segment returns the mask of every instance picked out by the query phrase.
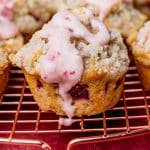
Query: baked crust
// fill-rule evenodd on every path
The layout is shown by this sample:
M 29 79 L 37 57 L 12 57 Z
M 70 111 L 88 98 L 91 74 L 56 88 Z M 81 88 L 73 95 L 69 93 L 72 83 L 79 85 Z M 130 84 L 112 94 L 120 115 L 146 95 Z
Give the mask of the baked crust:
M 139 43 L 138 38 L 138 32 L 134 32 L 128 39 L 128 44 L 130 45 L 134 61 L 136 65 L 138 73 L 139 73 L 139 76 L 142 82 L 144 89 L 149 91 L 150 89 L 150 49 L 145 47 L 145 43 L 144 45 Z M 142 30 L 144 29 L 143 27 Z
M 88 85 L 89 99 L 74 99 L 73 101 L 73 105 L 75 109 L 74 116 L 79 117 L 84 116 L 82 115 L 89 116 L 97 114 L 98 114 L 113 107 L 119 100 L 120 99 L 124 84 L 124 76 L 123 76 L 117 81 L 114 80 L 110 82 L 105 74 L 100 74 L 102 75 L 98 76 L 96 74 L 91 77 L 88 78 L 88 80 L 84 80 L 84 76 L 80 83 Z M 24 73 L 27 81 L 33 94 L 34 98 L 36 101 L 41 110 L 46 111 L 50 111 L 50 110 L 55 112 L 59 115 L 66 115 L 65 113 L 62 99 L 59 97 L 57 87 L 55 84 L 49 84 L 44 82 L 40 77 L 34 75 L 28 74 L 24 69 Z M 41 83 L 41 87 L 37 87 L 39 81 Z M 117 85 L 115 84 L 120 83 Z
M 10 65 L 9 65 L 4 69 L 2 74 L 0 74 L 0 96 L 1 96 L 5 89 L 7 85 L 9 77 Z
M 109 16 L 108 14 L 108 18 L 107 16 L 105 20 L 104 20 L 107 27 L 110 28 L 114 28 L 118 30 L 125 38 L 128 38 L 132 32 L 138 31 L 143 25 L 146 20 L 147 20 L 147 16 L 141 13 L 140 11 L 133 7 L 133 5 L 129 4 L 123 4 L 119 6 L 117 10 L 116 8 Z

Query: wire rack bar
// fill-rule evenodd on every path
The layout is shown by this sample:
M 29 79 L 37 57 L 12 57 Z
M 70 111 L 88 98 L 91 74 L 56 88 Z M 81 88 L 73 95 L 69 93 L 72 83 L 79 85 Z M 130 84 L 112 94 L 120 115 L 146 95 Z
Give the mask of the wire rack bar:
M 149 131 L 150 127 L 150 92 L 146 92 L 143 88 L 139 79 L 135 66 L 131 66 L 126 76 L 126 80 L 124 84 L 124 90 L 121 98 L 119 102 L 115 107 L 110 110 L 99 115 L 96 115 L 91 117 L 73 118 L 73 125 L 67 128 L 59 125 L 59 117 L 52 112 L 44 112 L 39 109 L 27 84 L 24 78 L 23 72 L 16 67 L 12 68 L 10 73 L 10 77 L 7 89 L 4 94 L 0 98 L 0 139 L 0 143 L 21 144 L 33 145 L 42 146 L 44 142 L 40 140 L 30 140 L 26 139 L 25 143 L 20 139 L 14 139 L 16 135 L 26 134 L 26 138 L 32 134 L 63 133 L 97 133 L 101 135 L 93 138 L 88 137 L 75 140 L 69 143 L 70 147 L 67 149 L 71 148 L 74 143 L 79 144 L 85 141 L 87 142 L 100 140 L 105 139 L 109 139 L 118 136 L 122 137 L 123 136 L 137 133 L 147 131 Z M 3 137 L 1 135 L 6 135 Z

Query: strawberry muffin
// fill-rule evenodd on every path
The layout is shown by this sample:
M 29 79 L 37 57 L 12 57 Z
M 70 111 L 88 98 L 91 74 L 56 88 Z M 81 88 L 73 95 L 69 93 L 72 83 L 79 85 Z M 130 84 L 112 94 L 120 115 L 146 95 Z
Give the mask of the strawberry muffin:
M 69 125 L 72 123 L 71 118 L 75 116 L 80 117 L 84 115 L 87 116 L 95 115 L 113 107 L 119 100 L 123 89 L 123 85 L 126 73 L 129 65 L 129 61 L 127 49 L 123 42 L 121 34 L 114 30 L 110 30 L 96 17 L 94 11 L 86 8 L 78 8 L 80 9 L 68 10 L 64 10 L 59 12 L 54 15 L 50 22 L 44 25 L 44 27 L 33 35 L 31 39 L 17 54 L 15 58 L 15 63 L 23 69 L 24 73 L 35 99 L 42 111 L 53 111 L 60 115 L 65 115 L 69 118 L 60 120 L 60 124 Z

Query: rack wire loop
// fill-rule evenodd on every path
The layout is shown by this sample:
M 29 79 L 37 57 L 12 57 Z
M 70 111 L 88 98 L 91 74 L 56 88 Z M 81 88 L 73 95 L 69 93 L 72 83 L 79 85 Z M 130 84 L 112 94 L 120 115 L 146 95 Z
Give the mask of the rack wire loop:
M 49 144 L 46 143 L 46 142 L 38 140 L 34 140 L 24 139 L 12 139 L 11 141 L 7 138 L 0 138 L 0 143 L 5 144 L 21 145 L 23 145 L 34 146 L 42 148 L 44 150 L 51 150 L 51 146 L 50 148 Z

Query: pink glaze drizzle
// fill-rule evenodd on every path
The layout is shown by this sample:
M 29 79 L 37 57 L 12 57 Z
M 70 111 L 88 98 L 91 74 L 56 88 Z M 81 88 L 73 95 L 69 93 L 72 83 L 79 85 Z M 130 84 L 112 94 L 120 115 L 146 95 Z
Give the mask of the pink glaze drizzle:
M 13 19 L 13 15 L 12 8 L 13 6 L 16 1 L 17 0 L 0 0 L 0 39 L 6 39 L 10 37 L 14 36 L 18 33 L 18 29 L 15 24 L 11 22 L 12 17 Z
M 44 26 L 42 30 L 37 33 L 39 33 L 41 37 L 49 39 L 46 47 L 47 51 L 48 50 L 47 54 L 41 57 L 39 63 L 40 68 L 40 72 L 42 79 L 48 83 L 58 83 L 59 85 L 59 93 L 62 97 L 64 101 L 64 110 L 69 118 L 69 119 L 62 121 L 61 119 L 60 124 L 61 124 L 67 125 L 66 124 L 70 125 L 71 123 L 70 119 L 71 119 L 74 113 L 74 108 L 72 105 L 72 98 L 68 92 L 69 90 L 81 80 L 81 78 L 83 71 L 83 62 L 78 50 L 76 49 L 74 44 L 72 43 L 71 43 L 70 39 L 74 38 L 79 39 L 83 39 L 90 43 L 98 44 L 100 45 L 104 45 L 108 43 L 110 38 L 109 32 L 107 30 L 103 23 L 99 21 L 91 15 L 90 20 L 92 27 L 97 28 L 99 29 L 99 33 L 93 34 L 82 24 L 78 18 L 71 13 L 66 10 L 65 10 L 56 14 L 48 24 Z
M 110 13 L 115 5 L 120 2 L 126 3 L 130 3 L 134 0 L 86 0 L 87 3 L 90 4 L 97 6 L 99 9 L 99 16 L 100 20 L 104 20 L 106 16 Z
M 120 0 L 86 0 L 88 4 L 91 4 L 96 6 L 99 7 L 99 16 L 101 20 L 105 20 L 104 19 L 109 13 L 112 9 L 119 1 Z

